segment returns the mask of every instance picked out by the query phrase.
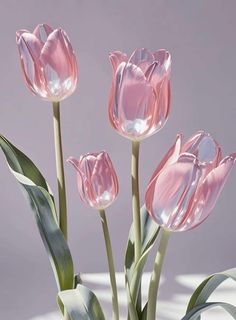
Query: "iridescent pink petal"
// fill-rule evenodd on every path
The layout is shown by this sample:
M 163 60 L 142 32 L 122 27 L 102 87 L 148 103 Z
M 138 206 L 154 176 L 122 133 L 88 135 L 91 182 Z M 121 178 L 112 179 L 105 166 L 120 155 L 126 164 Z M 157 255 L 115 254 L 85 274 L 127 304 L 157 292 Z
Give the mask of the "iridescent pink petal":
M 185 230 L 193 229 L 203 222 L 209 215 L 214 208 L 217 201 L 220 195 L 232 169 L 236 159 L 236 153 L 235 153 L 223 159 L 219 165 L 219 166 L 212 170 L 206 177 L 202 184 L 198 187 L 193 204 L 189 211 L 188 215 L 183 223 L 184 229 Z
M 54 101 L 59 101 L 71 94 L 71 90 L 74 91 L 74 87 L 73 83 L 75 79 L 73 78 L 74 70 L 74 63 L 76 63 L 73 56 L 73 63 L 71 60 L 71 54 L 66 46 L 64 36 L 61 30 L 54 30 L 49 36 L 47 40 L 42 49 L 40 59 L 44 71 L 44 75 L 48 91 L 50 95 Z
M 154 122 L 155 130 L 157 131 L 161 129 L 165 124 L 168 118 L 170 110 L 171 94 L 170 86 L 170 82 L 168 78 L 165 78 L 161 84 L 161 85 L 158 92 L 156 92 L 157 99 L 156 104 L 156 108 L 157 112 L 155 117 L 154 118 Z
M 155 60 L 153 64 L 155 67 L 150 70 L 146 70 L 149 75 L 150 82 L 151 82 L 158 96 L 159 96 L 161 89 L 162 85 L 162 81 L 169 82 L 171 67 L 171 56 L 169 52 L 163 49 L 157 51 L 153 53 Z
M 112 82 L 112 86 L 110 91 L 109 100 L 109 116 L 110 122 L 113 127 L 114 128 L 119 131 L 118 111 L 118 103 L 117 98 L 119 95 L 122 79 L 123 72 L 126 65 L 126 63 L 124 62 L 122 62 L 117 69 L 117 70 L 114 76 L 114 80 Z
M 150 64 L 152 64 L 154 60 L 154 57 L 152 53 L 148 50 L 144 48 L 140 48 L 142 49 L 136 49 L 132 54 L 128 62 L 137 66 L 142 70 L 144 75 Z
M 158 67 L 160 75 L 162 72 L 162 74 L 170 71 L 171 65 L 171 56 L 169 52 L 167 50 L 163 49 L 160 49 L 153 53 L 153 55 L 155 59 L 158 63 Z
M 181 152 L 187 152 L 193 154 L 198 158 L 199 162 L 202 167 L 203 171 L 203 178 L 214 168 L 218 165 L 222 157 L 221 154 L 221 149 L 218 143 L 217 142 L 210 134 L 203 131 L 200 131 L 195 134 L 184 144 L 182 149 Z
M 42 95 L 42 88 L 41 84 L 42 80 L 42 76 L 41 67 L 39 61 L 39 56 L 41 48 L 41 45 L 38 39 L 33 35 L 29 33 L 22 33 L 18 41 L 18 50 L 19 50 L 22 69 L 25 80 L 28 87 L 34 94 Z
M 116 51 L 111 53 L 110 52 L 109 57 L 110 61 L 112 66 L 112 69 L 115 76 L 115 74 L 119 65 L 123 62 L 127 62 L 128 58 L 127 55 L 119 51 Z
M 35 29 L 33 32 L 34 35 L 44 44 L 47 40 L 48 36 L 53 32 L 53 30 L 49 25 L 45 24 L 39 24 Z
M 176 162 L 177 162 L 178 158 L 179 158 L 181 149 L 182 141 L 182 135 L 180 134 L 178 134 L 176 138 L 175 142 L 172 146 L 167 152 L 164 157 L 159 164 L 155 170 L 149 182 L 149 183 L 158 176 L 158 175 L 161 171 L 161 170 L 170 165 Z
M 18 44 L 20 45 L 23 43 L 25 44 L 25 48 L 27 48 L 30 54 L 36 63 L 37 62 L 38 62 L 43 45 L 35 35 L 27 32 L 21 34 L 18 40 Z M 23 55 L 23 52 L 22 53 Z
M 17 45 L 20 39 L 22 34 L 25 33 L 29 33 L 31 32 L 26 29 L 22 29 L 17 31 L 16 32 L 16 41 Z
M 155 111 L 155 94 L 153 89 L 147 81 L 141 69 L 133 65 L 130 64 L 125 67 L 121 85 L 120 86 L 120 90 L 116 92 L 115 101 L 117 101 L 117 116 L 116 114 L 117 126 L 120 133 L 125 135 L 132 139 L 138 139 L 147 133 L 149 129 L 150 125 L 152 121 L 152 115 Z
M 185 214 L 196 190 L 199 179 L 201 175 L 201 171 L 199 167 L 196 159 L 193 155 L 183 154 L 176 163 L 173 164 L 164 168 L 156 178 L 152 180 L 147 189 L 145 199 L 146 208 L 151 215 L 159 225 L 172 231 L 176 231 L 182 218 Z

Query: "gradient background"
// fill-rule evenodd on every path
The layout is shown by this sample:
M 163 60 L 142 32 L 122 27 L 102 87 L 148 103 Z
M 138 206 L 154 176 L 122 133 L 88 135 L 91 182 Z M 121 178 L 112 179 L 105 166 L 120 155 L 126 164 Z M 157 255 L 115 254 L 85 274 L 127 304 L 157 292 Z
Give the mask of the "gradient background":
M 119 198 L 107 212 L 117 269 L 122 271 L 124 249 L 131 220 L 130 175 L 130 142 L 113 131 L 108 121 L 107 108 L 108 94 L 111 81 L 111 69 L 108 59 L 108 51 L 121 50 L 130 54 L 135 47 L 146 47 L 152 50 L 166 47 L 173 55 L 172 82 L 172 108 L 169 120 L 161 131 L 143 142 L 141 146 L 141 166 L 140 177 L 142 197 L 149 178 L 164 153 L 174 141 L 177 132 L 183 132 L 186 138 L 199 129 L 203 129 L 212 133 L 222 146 L 224 155 L 236 150 L 235 135 L 236 110 L 235 106 L 236 42 L 235 36 L 236 24 L 236 2 L 232 0 L 191 1 L 187 0 L 123 1 L 100 0 L 94 1 L 78 0 L 56 1 L 14 0 L 2 1 L 0 6 L 1 49 L 0 68 L 1 72 L 0 81 L 1 98 L 0 109 L 0 131 L 29 156 L 38 165 L 56 195 L 54 148 L 52 130 L 52 109 L 50 105 L 33 96 L 25 87 L 20 69 L 18 53 L 15 43 L 15 30 L 22 28 L 33 29 L 38 23 L 47 22 L 54 27 L 62 27 L 68 33 L 78 58 L 79 72 L 79 88 L 72 97 L 63 102 L 61 112 L 65 159 L 71 155 L 78 156 L 83 153 L 104 149 L 109 152 L 119 175 L 120 187 Z M 55 299 L 56 289 L 50 265 L 28 205 L 14 179 L 9 173 L 4 157 L 0 153 L 0 302 L 1 318 L 5 320 L 26 320 L 38 314 L 56 309 Z M 236 170 L 230 177 L 213 213 L 206 222 L 194 231 L 173 235 L 169 246 L 164 273 L 168 280 L 161 294 L 170 297 L 175 291 L 174 275 L 186 273 L 210 273 L 236 266 L 235 247 L 236 238 L 235 231 L 236 219 L 235 214 Z M 105 272 L 107 267 L 101 228 L 97 213 L 81 204 L 76 188 L 75 172 L 69 165 L 65 165 L 68 199 L 70 244 L 77 272 Z

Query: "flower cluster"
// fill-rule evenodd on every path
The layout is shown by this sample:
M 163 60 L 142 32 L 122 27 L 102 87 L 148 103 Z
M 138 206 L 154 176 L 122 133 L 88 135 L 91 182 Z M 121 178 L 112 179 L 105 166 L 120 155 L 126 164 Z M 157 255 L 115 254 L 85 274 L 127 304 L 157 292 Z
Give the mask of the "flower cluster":
M 111 125 L 119 134 L 132 141 L 132 166 L 131 170 L 133 222 L 127 248 L 126 283 L 129 301 L 128 306 L 129 319 L 155 320 L 157 292 L 164 255 L 170 233 L 191 230 L 204 222 L 213 209 L 236 159 L 236 152 L 222 159 L 220 146 L 209 133 L 199 131 L 183 144 L 181 134 L 177 135 L 176 141 L 166 154 L 155 170 L 148 184 L 145 194 L 146 222 L 153 223 L 152 231 L 155 231 L 151 238 L 144 240 L 145 235 L 150 237 L 151 232 L 146 232 L 141 222 L 143 213 L 140 208 L 139 181 L 139 146 L 141 141 L 159 131 L 166 123 L 170 110 L 170 96 L 171 54 L 163 49 L 151 52 L 143 48 L 134 50 L 130 57 L 119 51 L 112 52 L 109 56 L 112 68 L 112 79 L 108 105 L 108 112 Z M 59 237 L 61 242 L 69 253 L 66 242 L 67 236 L 67 217 L 66 196 L 60 123 L 60 102 L 71 95 L 76 89 L 78 77 L 77 63 L 74 51 L 66 33 L 61 29 L 54 29 L 45 23 L 37 26 L 32 33 L 26 30 L 18 30 L 16 38 L 24 80 L 27 86 L 33 94 L 53 104 L 55 147 L 59 202 L 58 224 L 53 220 L 55 226 L 46 232 L 55 231 L 60 226 Z M 89 153 L 78 158 L 70 157 L 67 161 L 74 166 L 77 172 L 77 184 L 80 197 L 85 204 L 99 211 L 104 233 L 112 291 L 113 319 L 119 320 L 119 311 L 114 264 L 109 233 L 105 213 L 105 209 L 111 205 L 118 196 L 118 178 L 108 153 L 104 151 L 96 153 Z M 160 228 L 162 236 L 150 283 L 148 300 L 145 308 L 141 310 L 142 304 L 139 300 L 141 292 L 141 278 L 146 257 L 158 235 Z M 74 273 L 72 268 L 70 281 L 66 282 L 68 276 L 63 268 L 71 263 L 71 257 L 67 253 L 68 261 L 62 263 L 63 276 L 59 274 L 61 257 L 66 255 L 60 253 L 57 261 L 58 247 L 53 251 L 53 244 L 47 244 L 47 249 L 52 250 L 52 261 L 56 260 L 55 266 L 56 278 L 64 282 L 60 287 L 73 290 Z M 68 318 L 66 302 L 62 309 L 65 319 L 74 320 L 73 314 L 79 311 L 78 307 L 68 309 Z M 55 232 L 51 236 L 46 235 L 43 239 L 54 241 Z M 80 295 L 86 294 L 85 301 L 90 293 L 81 290 Z M 104 319 L 100 310 L 98 320 Z M 42 209 L 54 206 L 51 202 Z M 32 171 L 34 166 L 28 164 Z M 41 197 L 38 206 L 42 205 Z M 44 195 L 49 191 L 46 187 Z M 38 217 L 38 225 L 42 221 Z M 95 308 L 88 304 L 87 308 Z M 38 171 L 35 176 L 41 176 Z M 97 303 L 93 297 L 93 303 Z

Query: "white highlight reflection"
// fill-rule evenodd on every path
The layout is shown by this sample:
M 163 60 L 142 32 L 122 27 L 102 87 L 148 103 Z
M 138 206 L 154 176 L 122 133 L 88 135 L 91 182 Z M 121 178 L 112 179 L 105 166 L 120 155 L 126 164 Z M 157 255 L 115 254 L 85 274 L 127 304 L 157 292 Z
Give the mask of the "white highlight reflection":
M 158 320 L 180 320 L 184 316 L 187 304 L 191 295 L 196 287 L 200 284 L 202 280 L 206 278 L 206 275 L 198 274 L 194 274 L 192 275 L 180 275 L 175 278 L 174 289 L 175 293 L 171 292 L 170 301 L 166 299 L 160 299 L 158 306 Z M 111 296 L 109 280 L 109 275 L 106 273 L 100 273 L 96 274 L 83 274 L 81 277 L 85 285 L 92 289 L 99 299 L 107 319 L 111 319 Z M 220 301 L 235 304 L 236 290 L 236 284 L 232 280 L 228 280 L 216 290 L 209 301 Z M 120 320 L 127 320 L 126 311 L 126 293 L 124 285 L 124 273 L 117 273 L 117 283 L 119 294 L 119 302 L 121 314 Z M 231 320 L 232 318 L 218 308 L 207 312 L 202 316 L 202 320 Z M 28 320 L 62 320 L 61 316 L 59 312 L 54 312 L 35 317 Z M 150 275 L 150 273 L 145 273 L 143 277 L 143 286 L 142 288 L 144 299 L 147 299 L 148 286 Z M 165 285 L 166 280 L 162 278 L 161 281 L 161 286 Z

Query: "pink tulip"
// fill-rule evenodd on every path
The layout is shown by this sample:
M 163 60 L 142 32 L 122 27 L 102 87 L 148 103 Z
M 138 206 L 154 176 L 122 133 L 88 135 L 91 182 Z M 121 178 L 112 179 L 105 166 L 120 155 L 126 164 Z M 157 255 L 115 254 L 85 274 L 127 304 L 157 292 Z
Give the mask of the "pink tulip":
M 26 30 L 19 30 L 16 34 L 16 41 L 19 51 L 22 70 L 26 84 L 31 91 L 36 95 L 45 100 L 55 102 L 60 101 L 71 95 L 75 90 L 77 83 L 77 64 L 75 55 L 70 42 L 64 30 L 60 29 L 53 30 L 51 27 L 46 24 L 41 24 L 36 27 L 32 33 Z
M 207 218 L 214 207 L 232 168 L 236 158 L 236 152 L 222 159 L 220 146 L 210 135 L 204 132 L 198 132 L 192 137 L 182 146 L 182 136 L 178 135 L 175 143 L 168 152 L 155 171 L 149 183 L 146 193 L 145 199 L 146 207 L 149 213 L 158 224 L 169 231 L 183 231 L 192 229 L 199 225 Z
M 168 118 L 170 107 L 170 80 L 171 58 L 170 54 L 165 50 L 159 50 L 153 53 L 145 49 L 136 49 L 128 60 L 127 54 L 119 52 L 114 52 L 110 54 L 110 60 L 112 65 L 113 73 L 112 87 L 110 92 L 109 105 L 109 118 L 112 125 L 115 130 L 122 135 L 132 140 L 141 140 L 159 131 L 164 125 Z
M 66 161 L 70 162 L 74 166 L 77 171 L 77 180 L 78 190 L 82 201 L 86 204 L 94 208 L 99 210 L 104 209 L 112 204 L 112 202 L 116 199 L 118 192 L 118 179 L 110 158 L 108 154 L 104 151 L 99 153 L 89 153 L 83 156 L 78 160 L 72 157 L 71 157 Z

